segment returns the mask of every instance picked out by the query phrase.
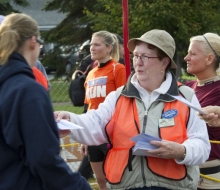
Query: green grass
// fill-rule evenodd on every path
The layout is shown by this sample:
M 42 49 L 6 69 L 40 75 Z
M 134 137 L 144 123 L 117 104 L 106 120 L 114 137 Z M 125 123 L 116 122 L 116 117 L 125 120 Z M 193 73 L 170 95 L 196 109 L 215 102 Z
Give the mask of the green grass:
M 70 101 L 68 94 L 68 92 L 69 82 L 61 80 L 56 80 L 58 81 L 50 81 L 51 88 L 50 93 L 50 95 L 52 102 L 66 102 Z
M 70 83 L 68 81 L 62 80 L 51 80 L 50 83 L 51 88 L 50 93 L 50 97 L 53 104 L 53 107 L 54 111 L 58 111 L 61 110 L 73 112 L 77 114 L 81 114 L 83 111 L 83 107 L 74 107 L 72 104 L 68 94 L 68 88 Z
M 66 111 L 73 112 L 77 114 L 81 114 L 83 111 L 83 107 L 75 107 L 71 104 L 72 105 L 57 105 L 53 104 L 54 111 L 65 110 Z
M 89 182 L 91 187 L 93 190 L 99 190 L 99 187 L 97 183 L 95 178 L 89 178 L 88 180 L 88 184 Z

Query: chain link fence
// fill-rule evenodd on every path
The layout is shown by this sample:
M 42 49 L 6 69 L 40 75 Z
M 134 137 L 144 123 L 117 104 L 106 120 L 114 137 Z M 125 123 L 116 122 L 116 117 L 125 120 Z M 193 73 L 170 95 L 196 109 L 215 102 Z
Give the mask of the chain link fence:
M 68 90 L 70 82 L 66 80 L 62 79 L 60 80 L 51 80 L 50 83 L 50 95 L 54 111 L 62 110 L 67 111 L 73 112 L 77 114 L 81 114 L 83 111 L 83 107 L 74 107 L 72 104 L 68 94 Z M 76 142 L 75 142 L 67 137 L 65 137 L 60 140 L 61 144 L 61 149 L 60 154 L 61 156 L 67 163 L 73 171 L 77 171 L 77 170 L 82 159 L 82 155 L 80 153 L 80 144 Z

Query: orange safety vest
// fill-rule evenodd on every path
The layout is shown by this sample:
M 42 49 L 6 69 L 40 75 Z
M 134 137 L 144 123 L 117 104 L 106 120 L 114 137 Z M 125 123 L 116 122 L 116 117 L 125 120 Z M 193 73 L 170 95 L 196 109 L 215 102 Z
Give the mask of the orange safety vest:
M 104 162 L 103 169 L 104 167 L 104 172 L 109 183 L 114 184 L 120 183 L 122 177 L 125 170 L 127 166 L 131 171 L 132 149 L 135 144 L 130 138 L 140 133 L 140 126 L 137 108 L 134 98 L 128 98 L 124 96 L 120 96 L 117 103 L 115 111 L 112 118 L 106 127 L 106 132 L 108 137 L 111 144 L 111 148 L 109 149 Z M 187 138 L 187 133 L 186 128 L 188 120 L 189 110 L 188 106 L 179 101 L 174 101 L 170 102 L 165 102 L 164 112 L 168 110 L 174 109 L 178 110 L 178 114 L 175 117 L 175 126 L 159 128 L 159 133 L 160 137 L 164 140 L 172 141 L 182 144 Z M 147 165 L 151 172 L 162 177 L 169 179 L 177 180 L 181 180 L 185 178 L 187 173 L 185 165 L 180 165 L 176 163 L 174 159 L 165 159 L 153 157 L 146 157 Z

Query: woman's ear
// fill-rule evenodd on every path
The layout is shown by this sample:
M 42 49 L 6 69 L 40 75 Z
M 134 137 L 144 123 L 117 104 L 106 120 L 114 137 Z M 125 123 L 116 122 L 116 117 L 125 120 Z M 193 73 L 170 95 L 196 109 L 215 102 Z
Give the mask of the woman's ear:
M 112 50 L 113 46 L 111 45 L 110 46 L 109 44 L 108 49 L 109 54 Z
M 214 62 L 215 59 L 215 55 L 211 54 L 209 54 L 207 58 L 207 65 L 209 65 Z
M 170 58 L 166 57 L 164 58 L 163 58 L 162 62 L 163 60 L 162 65 L 166 67 L 167 67 L 170 62 Z

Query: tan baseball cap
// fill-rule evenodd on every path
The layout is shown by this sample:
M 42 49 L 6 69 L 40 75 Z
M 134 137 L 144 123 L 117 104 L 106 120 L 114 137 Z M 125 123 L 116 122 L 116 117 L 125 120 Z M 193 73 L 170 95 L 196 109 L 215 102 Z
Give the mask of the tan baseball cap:
M 137 41 L 145 42 L 149 44 L 151 44 L 162 50 L 171 60 L 171 69 L 177 68 L 177 66 L 175 62 L 174 63 L 173 58 L 175 51 L 175 42 L 173 38 L 169 33 L 164 30 L 161 30 L 155 29 L 149 31 L 144 34 L 139 38 L 134 38 L 128 41 L 128 49 L 132 52 L 134 51 L 136 44 Z

